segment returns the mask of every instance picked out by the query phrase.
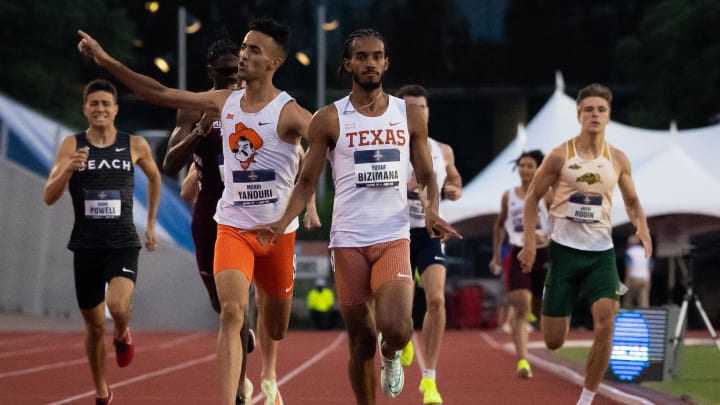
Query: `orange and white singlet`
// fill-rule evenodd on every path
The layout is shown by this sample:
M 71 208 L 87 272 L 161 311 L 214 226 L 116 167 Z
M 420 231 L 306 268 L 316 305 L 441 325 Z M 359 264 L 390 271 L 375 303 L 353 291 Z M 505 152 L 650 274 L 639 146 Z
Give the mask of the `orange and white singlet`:
M 294 99 L 285 92 L 281 93 L 257 113 L 245 113 L 240 106 L 240 102 L 246 90 L 242 89 L 233 92 L 227 99 L 222 111 L 222 137 L 224 161 L 224 190 L 221 198 L 218 202 L 215 218 L 217 223 L 243 229 L 273 222 L 280 218 L 287 203 L 299 168 L 300 155 L 296 144 L 287 143 L 280 139 L 277 133 L 277 126 L 281 111 L 287 103 Z M 284 233 L 292 232 L 298 228 L 298 221 L 295 217 Z
M 410 135 L 407 125 L 406 105 L 404 100 L 389 95 L 387 110 L 379 117 L 368 117 L 355 111 L 348 96 L 335 102 L 338 114 L 340 131 L 335 148 L 330 151 L 328 158 L 331 164 L 335 186 L 335 195 L 329 247 L 361 247 L 401 239 L 409 239 L 409 218 L 407 200 L 407 190 Z
M 508 213 L 504 225 L 508 238 L 509 243 L 514 246 L 520 247 L 524 247 L 524 234 L 523 217 L 524 213 L 525 199 L 521 198 L 517 195 L 516 188 L 513 188 L 508 191 Z M 546 205 L 545 199 L 541 199 L 538 203 L 538 213 L 535 234 L 543 236 L 549 235 L 548 214 L 548 209 Z
M 592 251 L 603 251 L 613 247 L 612 237 L 611 233 L 612 229 L 610 216 L 612 207 L 612 192 L 618 181 L 618 175 L 614 169 L 610 153 L 610 146 L 605 142 L 601 154 L 593 159 L 585 159 L 578 156 L 573 139 L 566 142 L 566 159 L 558 179 L 553 186 L 554 198 L 550 211 L 551 215 L 551 239 L 562 245 L 581 250 Z
M 447 169 L 440 145 L 438 142 L 431 138 L 428 138 L 433 168 L 439 193 L 442 189 L 443 185 L 447 176 Z M 408 190 L 408 198 L 410 221 L 411 228 L 425 228 L 425 214 L 424 207 L 418 193 L 418 188 L 416 187 L 412 190 Z M 411 172 L 413 176 L 412 165 L 408 165 Z

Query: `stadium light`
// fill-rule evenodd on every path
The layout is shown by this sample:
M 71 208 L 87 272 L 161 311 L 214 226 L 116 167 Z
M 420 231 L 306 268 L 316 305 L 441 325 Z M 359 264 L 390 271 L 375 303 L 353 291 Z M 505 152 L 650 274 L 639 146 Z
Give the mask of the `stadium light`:
M 155 57 L 153 61 L 154 65 L 162 72 L 164 73 L 168 73 L 170 69 L 170 65 L 167 57 Z
M 295 55 L 296 58 L 298 62 L 304 66 L 309 66 L 311 62 L 309 57 L 305 52 L 301 51 L 297 51 Z

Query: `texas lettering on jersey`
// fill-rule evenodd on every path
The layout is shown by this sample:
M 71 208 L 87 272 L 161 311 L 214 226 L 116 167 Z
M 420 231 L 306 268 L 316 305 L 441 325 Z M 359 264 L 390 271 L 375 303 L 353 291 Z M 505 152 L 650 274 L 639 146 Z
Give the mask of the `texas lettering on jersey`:
M 345 133 L 345 137 L 348 138 L 348 147 L 357 147 L 383 145 L 392 145 L 403 146 L 406 142 L 406 131 L 402 129 L 397 130 L 391 129 L 379 129 L 377 130 L 364 130 L 356 132 L 349 132 Z

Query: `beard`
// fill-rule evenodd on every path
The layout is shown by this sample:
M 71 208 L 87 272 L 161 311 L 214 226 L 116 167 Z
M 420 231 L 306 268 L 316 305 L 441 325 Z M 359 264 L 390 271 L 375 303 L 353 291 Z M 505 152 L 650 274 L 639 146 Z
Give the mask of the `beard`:
M 363 81 L 362 74 L 352 74 L 353 81 L 359 85 L 362 89 L 369 92 L 377 89 L 381 86 L 384 77 L 384 73 L 381 73 L 379 77 L 376 81 L 372 79 Z

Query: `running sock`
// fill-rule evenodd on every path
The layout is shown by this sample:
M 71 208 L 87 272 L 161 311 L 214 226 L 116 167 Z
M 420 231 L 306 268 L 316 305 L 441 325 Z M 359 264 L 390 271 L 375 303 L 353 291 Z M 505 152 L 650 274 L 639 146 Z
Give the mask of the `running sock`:
M 422 373 L 422 378 L 429 378 L 433 380 L 437 379 L 436 378 L 436 370 L 434 369 L 424 369 Z
M 583 390 L 579 399 L 576 405 L 591 405 L 595 395 L 595 392 L 588 390 L 587 388 L 583 388 Z

